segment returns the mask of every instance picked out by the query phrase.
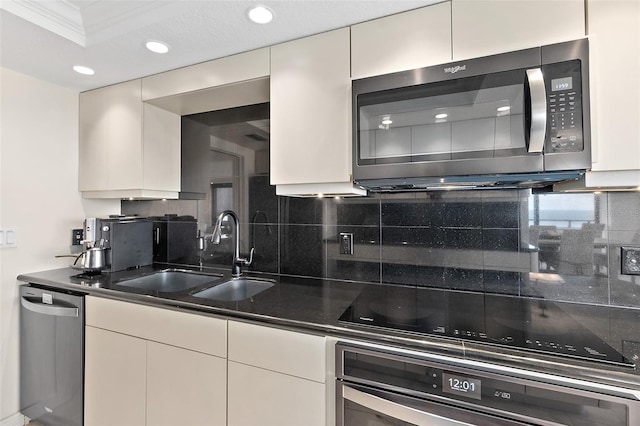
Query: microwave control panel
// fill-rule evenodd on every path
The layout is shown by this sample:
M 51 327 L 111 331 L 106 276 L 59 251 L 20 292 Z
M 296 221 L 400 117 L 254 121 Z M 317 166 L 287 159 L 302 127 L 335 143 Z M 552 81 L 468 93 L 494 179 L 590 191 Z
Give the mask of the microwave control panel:
M 545 152 L 578 152 L 584 150 L 583 134 L 580 68 L 580 61 L 572 61 L 562 63 L 547 65 L 543 69 L 547 94 L 547 137 L 545 145 Z

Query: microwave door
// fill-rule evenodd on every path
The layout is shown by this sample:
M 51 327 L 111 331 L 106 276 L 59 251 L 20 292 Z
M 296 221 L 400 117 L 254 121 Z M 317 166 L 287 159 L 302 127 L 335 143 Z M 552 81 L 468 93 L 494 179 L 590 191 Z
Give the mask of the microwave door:
M 546 138 L 547 120 L 547 98 L 543 73 L 540 68 L 526 70 L 526 91 L 525 102 L 529 102 L 525 107 L 526 114 L 525 125 L 527 134 L 525 139 L 528 145 L 527 150 L 530 153 L 542 153 L 543 151 Z
M 546 122 L 544 115 L 545 106 L 544 83 L 541 79 L 542 71 L 527 74 L 527 69 L 515 70 L 376 92 L 362 93 L 357 96 L 357 148 L 354 152 L 358 161 L 357 166 L 376 166 L 379 173 L 384 165 L 398 165 L 384 169 L 386 177 L 434 176 L 493 173 L 511 173 L 541 171 Z M 363 170 L 359 173 L 363 179 L 368 173 Z M 507 158 L 514 161 L 504 162 Z

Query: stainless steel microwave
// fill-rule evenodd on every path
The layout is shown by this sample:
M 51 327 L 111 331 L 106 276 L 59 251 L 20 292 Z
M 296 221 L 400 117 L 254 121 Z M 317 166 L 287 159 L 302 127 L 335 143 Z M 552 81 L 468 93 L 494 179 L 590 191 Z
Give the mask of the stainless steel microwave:
M 591 165 L 588 60 L 588 39 L 573 41 L 362 79 L 353 80 L 353 175 L 355 183 L 365 188 L 376 191 L 418 190 L 458 188 L 539 186 L 559 181 L 579 178 Z

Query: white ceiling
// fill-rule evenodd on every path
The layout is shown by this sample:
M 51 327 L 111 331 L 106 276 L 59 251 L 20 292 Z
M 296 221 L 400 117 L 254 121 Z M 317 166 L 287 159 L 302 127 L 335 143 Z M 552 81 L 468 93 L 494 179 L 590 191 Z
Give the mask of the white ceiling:
M 0 0 L 0 66 L 75 90 L 82 91 L 157 73 L 334 29 L 435 3 L 440 0 L 199 0 Z M 265 5 L 275 11 L 275 18 L 270 24 L 260 25 L 249 21 L 246 15 L 247 9 L 257 4 Z M 171 51 L 164 55 L 155 54 L 145 49 L 144 45 L 149 39 L 160 40 L 170 45 Z M 83 76 L 72 71 L 74 64 L 94 68 L 95 76 Z

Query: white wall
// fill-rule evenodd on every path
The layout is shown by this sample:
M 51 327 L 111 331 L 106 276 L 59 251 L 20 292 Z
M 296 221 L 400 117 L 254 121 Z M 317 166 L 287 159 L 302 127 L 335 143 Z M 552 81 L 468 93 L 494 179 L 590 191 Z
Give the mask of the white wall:
M 17 232 L 17 247 L 0 249 L 0 421 L 12 418 L 19 410 L 19 311 L 17 274 L 67 266 L 70 258 L 55 259 L 56 254 L 68 254 L 72 228 L 82 227 L 83 217 L 120 213 L 120 200 L 83 200 L 77 190 L 78 168 L 78 93 L 0 67 L 0 228 L 14 228 Z

